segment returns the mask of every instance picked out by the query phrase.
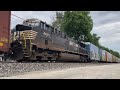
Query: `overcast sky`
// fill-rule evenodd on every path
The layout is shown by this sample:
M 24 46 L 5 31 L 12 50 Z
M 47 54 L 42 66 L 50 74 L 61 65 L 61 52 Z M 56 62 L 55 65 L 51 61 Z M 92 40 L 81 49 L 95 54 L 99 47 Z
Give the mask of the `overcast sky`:
M 101 37 L 100 42 L 100 44 L 114 50 L 119 52 L 120 54 L 120 46 L 119 48 L 120 42 L 120 11 L 91 11 L 91 15 L 93 19 L 94 24 L 93 28 L 92 33 L 96 33 L 97 35 Z M 16 15 L 24 19 L 33 18 L 37 18 L 41 20 L 47 22 L 45 23 L 51 24 L 52 20 L 52 19 L 55 15 L 55 11 L 12 11 L 12 14 Z M 22 23 L 23 20 L 16 17 L 12 15 L 11 18 L 11 28 L 12 28 L 16 25 L 14 24 L 21 23 Z

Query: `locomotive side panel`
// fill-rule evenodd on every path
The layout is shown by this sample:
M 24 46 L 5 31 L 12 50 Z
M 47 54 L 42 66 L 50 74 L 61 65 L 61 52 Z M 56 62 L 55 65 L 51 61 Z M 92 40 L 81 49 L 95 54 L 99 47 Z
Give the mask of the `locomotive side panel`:
M 46 28 L 42 29 L 41 27 L 36 27 L 32 29 L 39 33 L 37 35 L 37 36 L 35 40 L 32 42 L 36 44 L 38 48 L 48 49 L 51 50 L 55 50 L 64 51 L 64 47 L 65 45 L 64 44 L 66 40 L 67 39 L 63 39 L 60 35 L 53 32 L 52 31 L 50 26 L 49 29 L 46 30 Z
M 70 38 L 68 38 L 68 45 L 67 46 L 69 51 L 70 51 L 74 52 L 79 53 L 79 48 L 80 46 L 75 42 L 76 41 Z
M 54 33 L 52 33 L 52 43 L 51 47 L 55 49 L 56 50 L 61 51 L 65 51 L 65 45 L 66 47 L 65 42 L 67 42 L 67 39 L 65 37 L 64 39 L 62 35 L 62 38 L 61 35 Z

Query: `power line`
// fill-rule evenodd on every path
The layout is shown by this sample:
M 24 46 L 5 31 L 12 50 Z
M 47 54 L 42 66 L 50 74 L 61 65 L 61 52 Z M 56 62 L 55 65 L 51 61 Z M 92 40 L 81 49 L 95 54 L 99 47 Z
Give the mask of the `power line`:
M 19 21 L 20 22 L 24 22 L 15 18 L 11 17 L 13 21 L 14 20 Z
M 10 14 L 22 20 L 26 20 L 14 14 Z

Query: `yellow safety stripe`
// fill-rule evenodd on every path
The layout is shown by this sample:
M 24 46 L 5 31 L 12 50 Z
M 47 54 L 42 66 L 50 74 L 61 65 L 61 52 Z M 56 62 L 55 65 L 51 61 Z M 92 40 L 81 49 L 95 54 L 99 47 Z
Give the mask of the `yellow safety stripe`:
M 0 46 L 3 46 L 4 45 L 1 41 L 0 44 Z

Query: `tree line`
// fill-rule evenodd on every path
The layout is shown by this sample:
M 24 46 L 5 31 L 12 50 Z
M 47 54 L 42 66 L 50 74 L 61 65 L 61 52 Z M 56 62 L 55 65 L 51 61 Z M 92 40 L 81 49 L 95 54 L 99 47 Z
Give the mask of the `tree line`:
M 120 54 L 119 53 L 108 48 L 104 46 L 100 45 L 99 41 L 100 39 L 101 38 L 96 35 L 98 34 L 93 33 L 92 35 L 91 32 L 93 28 L 93 20 L 90 15 L 90 11 L 62 11 L 60 12 L 56 12 L 56 16 L 52 23 L 52 26 L 61 30 L 65 33 L 70 37 L 73 38 L 78 41 L 90 42 L 95 45 L 109 52 L 117 57 L 120 57 Z

